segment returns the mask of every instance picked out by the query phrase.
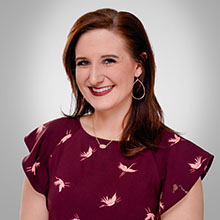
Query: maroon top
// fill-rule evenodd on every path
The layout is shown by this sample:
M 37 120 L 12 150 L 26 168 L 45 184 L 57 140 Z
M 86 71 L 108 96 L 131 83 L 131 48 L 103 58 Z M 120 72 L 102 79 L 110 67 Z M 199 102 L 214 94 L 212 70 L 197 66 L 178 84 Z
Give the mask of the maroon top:
M 207 152 L 188 140 L 175 134 L 163 130 L 161 144 L 162 148 L 157 151 L 147 150 L 137 157 L 130 159 L 123 157 L 120 153 L 118 141 L 114 141 L 105 149 L 100 149 L 94 136 L 89 135 L 82 127 L 79 120 L 65 117 L 61 117 L 41 125 L 24 138 L 26 145 L 31 153 L 22 160 L 23 168 L 30 182 L 37 192 L 45 194 L 50 220 L 92 220 L 135 220 L 156 220 L 160 219 L 160 215 L 174 205 L 186 195 L 200 176 L 204 178 L 213 160 L 213 155 Z M 108 143 L 109 140 L 99 139 L 100 143 Z

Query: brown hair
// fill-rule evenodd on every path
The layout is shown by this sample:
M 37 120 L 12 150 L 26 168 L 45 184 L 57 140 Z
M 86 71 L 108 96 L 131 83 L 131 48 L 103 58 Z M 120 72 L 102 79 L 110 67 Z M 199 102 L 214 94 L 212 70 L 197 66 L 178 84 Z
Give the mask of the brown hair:
M 144 98 L 140 100 L 133 99 L 131 107 L 127 115 L 128 119 L 120 141 L 120 149 L 124 156 L 134 156 L 146 149 L 157 149 L 156 139 L 160 136 L 162 129 L 173 131 L 163 124 L 163 113 L 154 93 L 155 71 L 155 64 L 153 52 L 146 32 L 142 24 L 138 18 L 129 12 L 118 11 L 111 9 L 100 9 L 93 12 L 90 12 L 80 17 L 75 23 L 70 31 L 63 55 L 63 62 L 69 79 L 71 83 L 71 86 L 76 99 L 76 107 L 74 113 L 71 115 L 67 115 L 63 113 L 66 117 L 77 118 L 89 113 L 93 113 L 94 109 L 84 98 L 79 89 L 76 83 L 75 74 L 75 46 L 80 36 L 87 31 L 97 29 L 107 29 L 113 31 L 123 37 L 126 43 L 127 48 L 134 60 L 142 65 L 143 72 L 140 77 L 140 79 L 145 86 L 146 94 Z M 139 88 L 135 88 L 133 93 L 136 97 L 140 97 L 144 92 Z M 147 54 L 147 57 L 143 56 L 144 52 Z

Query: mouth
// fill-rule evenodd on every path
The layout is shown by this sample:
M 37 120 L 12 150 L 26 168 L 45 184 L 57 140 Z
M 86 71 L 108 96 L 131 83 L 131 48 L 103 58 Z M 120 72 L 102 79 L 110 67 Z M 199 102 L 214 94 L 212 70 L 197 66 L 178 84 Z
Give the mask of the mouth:
M 95 87 L 89 87 L 90 92 L 94 95 L 97 96 L 102 96 L 107 94 L 112 91 L 112 90 L 114 87 L 114 85 L 110 86 L 102 87 L 99 88 Z

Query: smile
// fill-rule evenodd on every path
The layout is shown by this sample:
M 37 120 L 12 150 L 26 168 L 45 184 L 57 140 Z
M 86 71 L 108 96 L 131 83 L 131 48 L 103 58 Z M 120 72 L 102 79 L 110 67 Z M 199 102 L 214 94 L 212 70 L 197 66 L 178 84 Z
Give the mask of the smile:
M 112 90 L 114 86 L 109 86 L 100 88 L 89 87 L 91 93 L 96 96 L 102 96 L 108 94 L 111 90 L 112 92 Z
M 112 88 L 114 86 L 108 86 L 110 87 L 105 87 L 101 88 L 97 89 L 99 88 L 93 88 L 91 89 L 95 92 L 101 92 L 106 91 Z

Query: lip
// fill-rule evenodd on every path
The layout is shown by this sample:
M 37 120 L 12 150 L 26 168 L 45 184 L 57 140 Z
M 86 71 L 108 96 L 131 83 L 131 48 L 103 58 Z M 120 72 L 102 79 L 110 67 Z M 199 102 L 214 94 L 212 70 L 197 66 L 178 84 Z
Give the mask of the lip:
M 92 87 L 89 87 L 90 92 L 95 96 L 103 96 L 109 93 L 113 90 L 114 86 L 115 85 L 111 86 L 100 87 L 95 87 L 92 89 Z M 108 88 L 109 87 L 109 89 L 103 90 L 104 88 Z M 92 90 L 95 89 L 96 91 Z M 97 91 L 99 90 L 100 90 L 102 91 Z

